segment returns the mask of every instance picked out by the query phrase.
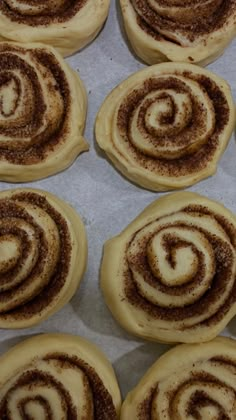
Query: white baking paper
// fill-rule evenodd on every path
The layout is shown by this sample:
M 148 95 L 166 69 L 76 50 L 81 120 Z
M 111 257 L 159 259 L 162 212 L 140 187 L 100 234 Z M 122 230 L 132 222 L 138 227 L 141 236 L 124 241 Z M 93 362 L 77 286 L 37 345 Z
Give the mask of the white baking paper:
M 127 42 L 122 24 L 118 3 L 113 0 L 108 20 L 103 30 L 95 41 L 81 52 L 71 57 L 67 61 L 79 73 L 87 88 L 89 101 L 86 137 L 90 145 L 90 151 L 81 155 L 71 167 L 62 173 L 41 181 L 22 185 L 46 190 L 56 194 L 73 205 L 82 217 L 87 229 L 89 248 L 88 269 L 80 288 L 72 300 L 58 313 L 37 327 L 24 330 L 2 330 L 0 338 L 0 354 L 26 337 L 45 332 L 64 332 L 83 336 L 92 341 L 101 348 L 113 364 L 124 397 L 136 384 L 150 366 L 169 346 L 139 340 L 125 332 L 112 317 L 104 302 L 99 286 L 99 272 L 103 243 L 109 238 L 117 234 L 151 202 L 162 195 L 147 191 L 134 185 L 117 172 L 95 143 L 94 134 L 94 123 L 96 114 L 105 96 L 118 84 L 130 75 L 145 66 L 133 54 Z M 216 175 L 195 185 L 189 189 L 224 203 L 224 205 L 236 213 L 236 151 L 235 136 L 233 136 L 227 149 L 219 164 Z M 223 56 L 208 68 L 225 78 L 230 84 L 236 100 L 236 41 L 226 51 Z M 224 333 L 236 338 L 236 320 L 231 321 Z M 6 189 L 21 186 L 0 182 L 0 189 Z

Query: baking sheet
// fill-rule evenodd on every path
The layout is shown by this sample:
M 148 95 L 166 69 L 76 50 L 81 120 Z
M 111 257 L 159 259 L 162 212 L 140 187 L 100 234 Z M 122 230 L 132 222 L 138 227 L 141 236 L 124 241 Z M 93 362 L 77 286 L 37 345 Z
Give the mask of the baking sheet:
M 82 217 L 86 226 L 89 243 L 89 259 L 87 272 L 80 288 L 72 300 L 62 310 L 35 328 L 14 331 L 2 329 L 0 339 L 0 354 L 28 336 L 45 332 L 64 332 L 83 336 L 100 346 L 112 363 L 116 371 L 123 397 L 135 386 L 147 369 L 170 346 L 151 343 L 136 339 L 120 328 L 106 307 L 99 286 L 99 269 L 101 260 L 103 243 L 109 238 L 117 234 L 153 200 L 163 195 L 147 191 L 134 185 L 117 172 L 96 145 L 93 130 L 95 117 L 100 105 L 107 94 L 121 81 L 144 66 L 132 53 L 128 46 L 122 25 L 118 2 L 112 1 L 109 18 L 101 34 L 90 46 L 67 60 L 74 69 L 78 71 L 87 88 L 89 100 L 89 106 L 86 133 L 86 137 L 90 145 L 90 151 L 81 155 L 69 169 L 62 173 L 41 181 L 22 185 L 46 190 L 56 194 L 76 208 Z M 220 164 L 216 175 L 188 189 L 197 192 L 224 203 L 224 205 L 236 213 L 236 149 L 235 136 L 234 134 Z M 219 60 L 207 67 L 230 82 L 234 97 L 236 100 L 236 77 L 235 72 L 236 40 L 231 45 Z M 223 333 L 236 338 L 236 317 Z M 6 189 L 22 186 L 0 182 L 0 189 Z

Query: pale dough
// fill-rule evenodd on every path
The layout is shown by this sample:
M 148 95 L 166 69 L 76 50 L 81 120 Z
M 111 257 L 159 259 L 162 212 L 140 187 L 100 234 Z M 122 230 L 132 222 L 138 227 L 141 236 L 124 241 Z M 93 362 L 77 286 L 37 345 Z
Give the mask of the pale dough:
M 73 1 L 73 5 L 67 4 L 71 2 L 61 0 L 49 1 L 32 6 L 32 2 L 25 0 L 8 0 L 0 2 L 0 40 L 4 41 L 7 40 L 16 41 L 24 43 L 35 42 L 40 42 L 55 47 L 63 56 L 67 56 L 81 49 L 93 40 L 101 29 L 108 15 L 110 0 L 79 0 Z
M 122 407 L 121 420 L 128 420 L 132 419 L 139 420 L 191 420 L 195 419 L 204 420 L 224 419 L 235 420 L 236 414 L 236 341 L 228 338 L 219 337 L 211 342 L 200 344 L 178 346 L 164 354 L 148 371 L 133 391 L 129 393 Z
M 148 340 L 171 343 L 180 342 L 190 343 L 207 341 L 215 337 L 223 329 L 236 313 L 236 217 L 222 205 L 197 194 L 186 192 L 180 192 L 165 196 L 155 201 L 150 205 L 118 235 L 105 243 L 101 272 L 101 285 L 107 305 L 118 322 L 131 333 Z
M 0 114 L 0 180 L 11 182 L 25 182 L 40 179 L 56 173 L 65 169 L 72 163 L 81 152 L 88 150 L 88 145 L 83 137 L 87 108 L 87 96 L 84 86 L 77 73 L 70 68 L 56 50 L 51 47 L 39 44 L 0 43 L 0 59 L 1 63 L 0 74 L 3 79 L 1 87 L 2 103 Z
M 235 125 L 235 108 L 229 85 L 222 79 L 211 72 L 190 64 L 170 63 L 165 63 L 146 68 L 132 75 L 113 90 L 106 98 L 97 116 L 96 125 L 96 138 L 99 145 L 106 153 L 116 167 L 130 180 L 145 188 L 156 191 L 162 191 L 187 187 L 215 173 L 217 164 L 227 145 Z
M 170 61 L 196 63 L 202 65 L 206 65 L 218 58 L 236 35 L 236 26 L 235 22 L 236 16 L 235 0 L 224 1 L 218 0 L 189 1 L 186 5 L 180 5 L 170 0 L 163 1 L 159 0 L 120 0 L 121 8 L 124 20 L 125 28 L 130 42 L 136 54 L 144 61 L 149 64 L 154 64 L 165 61 Z M 208 29 L 203 28 L 209 25 Z M 203 30 L 198 29 L 202 26 Z
M 0 192 L 0 276 L 1 280 L 0 295 L 0 328 L 25 328 L 39 323 L 63 307 L 72 297 L 78 288 L 86 268 L 87 260 L 87 239 L 84 225 L 80 217 L 75 210 L 66 203 L 52 194 L 41 190 L 29 189 L 14 189 Z
M 71 419 L 82 420 L 92 420 L 101 419 L 118 420 L 118 415 L 121 403 L 120 392 L 112 366 L 100 350 L 91 343 L 80 337 L 62 334 L 44 334 L 29 339 L 17 345 L 0 358 L 0 417 L 15 420 L 19 420 L 27 418 L 41 419 L 52 418 L 63 420 Z M 48 413 L 52 415 L 47 417 Z

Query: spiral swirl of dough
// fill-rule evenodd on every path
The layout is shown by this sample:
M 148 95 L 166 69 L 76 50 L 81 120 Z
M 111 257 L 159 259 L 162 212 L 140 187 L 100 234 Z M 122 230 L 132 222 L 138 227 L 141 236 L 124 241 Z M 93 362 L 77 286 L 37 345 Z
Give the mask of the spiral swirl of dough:
M 128 37 L 137 55 L 149 64 L 153 64 L 163 61 L 174 61 L 196 63 L 205 65 L 213 61 L 220 55 L 235 36 L 236 32 L 235 17 L 236 19 L 236 0 L 230 0 L 226 1 L 222 0 L 187 0 L 183 1 L 175 0 L 120 0 L 122 10 L 126 29 Z
M 214 173 L 219 159 L 229 141 L 235 122 L 235 111 L 232 96 L 227 83 L 212 73 L 193 65 L 169 63 L 156 65 L 137 72 L 122 83 L 106 98 L 97 116 L 96 129 L 96 137 L 100 146 L 107 154 L 118 169 L 127 177 L 143 187 L 154 190 L 167 190 L 186 187 Z
M 236 313 L 236 217 L 222 206 L 196 194 L 188 193 L 175 193 L 156 201 L 150 206 L 118 236 L 108 242 L 105 246 L 101 281 L 107 303 L 114 315 L 123 326 L 131 332 L 148 339 L 167 342 L 197 342 L 206 341 L 216 336 Z
M 107 17 L 110 3 L 110 0 L 12 0 L 0 0 L 0 40 L 8 40 L 26 43 L 31 42 L 41 42 L 45 44 L 54 46 L 64 56 L 69 55 L 84 47 L 94 39 L 102 27 L 104 22 Z
M 135 419 L 140 420 L 209 420 L 218 420 L 222 419 L 233 420 L 236 416 L 236 344 L 235 340 L 219 337 L 211 342 L 202 344 L 188 345 L 181 345 L 169 351 L 154 364 L 145 375 L 138 385 L 128 396 L 122 407 L 121 420 Z
M 71 207 L 54 196 L 43 191 L 27 189 L 23 190 L 11 190 L 0 193 L 0 328 L 19 328 L 28 327 L 42 321 L 67 303 L 76 291 L 85 269 L 87 256 L 87 246 L 84 226 L 79 216 Z
M 43 335 L 32 338 L 18 345 L 3 356 L 0 360 L 1 369 L 0 414 L 1 419 L 12 420 L 39 419 L 104 420 L 118 420 L 118 413 L 120 406 L 120 393 L 113 369 L 103 354 L 94 346 L 83 338 L 60 334 L 54 335 Z
M 1 180 L 13 182 L 23 182 L 42 178 L 60 171 L 69 166 L 79 153 L 88 149 L 87 144 L 82 136 L 85 122 L 87 102 L 84 88 L 78 75 L 70 69 L 57 52 L 52 48 L 36 44 L 29 44 L 26 48 L 20 44 L 6 43 L 0 43 L 0 176 Z

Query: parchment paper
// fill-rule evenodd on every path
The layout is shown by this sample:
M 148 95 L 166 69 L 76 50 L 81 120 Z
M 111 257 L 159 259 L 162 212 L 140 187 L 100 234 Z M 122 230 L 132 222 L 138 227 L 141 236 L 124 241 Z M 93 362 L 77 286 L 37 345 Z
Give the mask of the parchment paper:
M 132 53 L 129 47 L 123 30 L 118 2 L 112 1 L 111 8 L 108 20 L 103 30 L 95 41 L 81 52 L 67 59 L 71 66 L 78 71 L 87 88 L 89 100 L 89 106 L 86 133 L 86 137 L 90 144 L 90 151 L 81 155 L 71 167 L 62 173 L 41 181 L 22 185 L 46 190 L 56 194 L 76 208 L 82 217 L 87 229 L 89 244 L 89 259 L 87 272 L 80 288 L 72 300 L 58 313 L 37 327 L 24 330 L 1 330 L 0 341 L 0 354 L 28 336 L 44 332 L 62 332 L 80 335 L 92 341 L 102 349 L 113 364 L 119 381 L 123 396 L 136 385 L 147 369 L 169 346 L 146 342 L 135 338 L 124 331 L 113 319 L 104 302 L 99 286 L 99 269 L 101 260 L 103 243 L 109 238 L 117 234 L 152 201 L 162 195 L 147 191 L 134 185 L 117 172 L 96 145 L 93 132 L 95 117 L 100 105 L 107 94 L 121 81 L 144 66 Z M 219 164 L 216 175 L 193 186 L 191 190 L 220 201 L 227 207 L 236 213 L 236 151 L 235 136 L 233 136 L 227 149 Z M 223 56 L 208 68 L 226 79 L 230 84 L 236 101 L 236 76 L 235 69 L 236 41 L 226 51 Z M 224 334 L 236 337 L 236 318 L 228 326 Z M 20 187 L 21 185 L 0 183 L 0 189 Z

